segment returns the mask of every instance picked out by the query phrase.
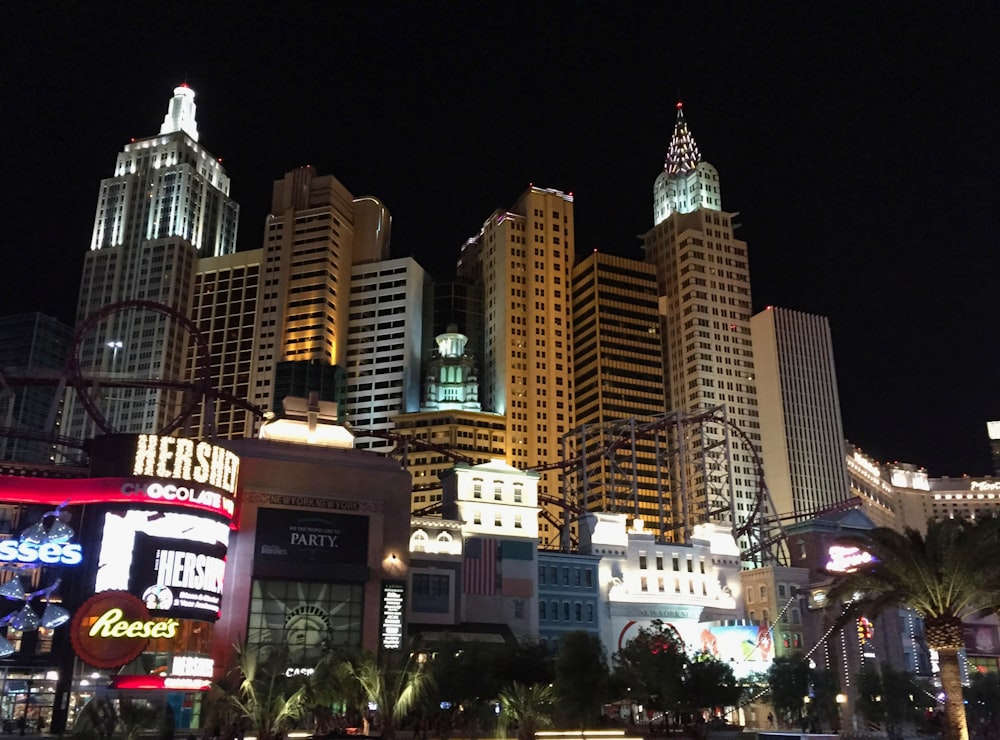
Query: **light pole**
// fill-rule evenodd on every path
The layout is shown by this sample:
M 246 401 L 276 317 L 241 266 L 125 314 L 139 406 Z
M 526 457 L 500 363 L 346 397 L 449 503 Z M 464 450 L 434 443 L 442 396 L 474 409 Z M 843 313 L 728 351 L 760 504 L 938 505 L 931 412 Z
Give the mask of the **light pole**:
M 123 342 L 120 340 L 113 340 L 106 342 L 107 346 L 113 350 L 112 366 L 111 369 L 113 373 L 115 369 L 118 351 L 123 347 Z

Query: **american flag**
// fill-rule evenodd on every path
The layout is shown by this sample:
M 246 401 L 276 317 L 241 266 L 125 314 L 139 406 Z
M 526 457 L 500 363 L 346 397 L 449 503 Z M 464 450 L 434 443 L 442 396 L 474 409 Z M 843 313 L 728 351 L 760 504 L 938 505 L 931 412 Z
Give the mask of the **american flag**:
M 465 544 L 464 560 L 463 589 L 466 594 L 492 595 L 496 593 L 498 570 L 497 564 L 498 558 L 498 542 L 493 539 L 474 537 L 467 540 Z

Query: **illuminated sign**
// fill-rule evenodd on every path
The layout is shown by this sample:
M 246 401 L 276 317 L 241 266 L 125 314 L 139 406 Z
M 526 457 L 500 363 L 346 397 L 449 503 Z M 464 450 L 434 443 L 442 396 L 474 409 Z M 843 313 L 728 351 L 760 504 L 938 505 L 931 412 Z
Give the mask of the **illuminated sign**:
M 89 637 L 116 638 L 175 638 L 178 625 L 177 620 L 155 621 L 151 620 L 141 621 L 130 621 L 125 618 L 125 611 L 117 606 L 108 610 L 98 617 L 88 632 Z
M 133 475 L 146 476 L 188 481 L 220 488 L 232 494 L 236 493 L 239 464 L 238 455 L 226 449 L 203 441 L 198 442 L 184 438 L 157 435 L 139 434 L 137 438 L 136 449 L 133 464 Z
M 831 545 L 828 550 L 828 560 L 825 566 L 826 571 L 840 573 L 847 573 L 854 572 L 860 567 L 874 561 L 873 555 L 854 546 Z
M 397 650 L 402 647 L 403 627 L 404 584 L 396 582 L 383 582 L 382 589 L 381 640 L 381 648 L 388 650 Z
M 151 639 L 171 639 L 177 635 L 179 623 L 175 619 L 161 620 L 152 619 L 144 604 L 133 595 L 120 591 L 109 591 L 94 595 L 83 604 L 73 617 L 70 629 L 71 640 L 77 654 L 84 662 L 99 668 L 117 668 L 130 662 L 143 651 Z
M 191 677 L 212 678 L 214 671 L 214 660 L 208 657 L 193 655 L 176 655 L 172 658 L 170 673 L 170 677 Z
M 970 491 L 996 491 L 1000 490 L 1000 481 L 995 481 L 975 480 L 970 482 Z
M 233 499 L 223 495 L 217 491 L 194 487 L 180 486 L 170 483 L 152 482 L 148 483 L 138 482 L 127 482 L 122 485 L 121 494 L 128 496 L 140 496 L 152 501 L 161 501 L 169 503 L 184 504 L 190 505 L 195 508 L 201 508 L 223 514 L 231 519 L 235 510 L 235 503 Z
M 220 614 L 230 529 L 227 524 L 209 517 L 188 513 L 131 509 L 127 511 L 112 511 L 105 514 L 95 591 L 122 590 L 139 597 L 152 615 L 214 621 Z
M 16 540 L 5 540 L 0 542 L 0 562 L 7 563 L 30 564 L 36 563 L 52 565 L 78 565 L 82 560 L 82 548 L 80 544 L 65 543 L 61 544 L 52 543 L 38 544 L 30 542 L 20 542 Z

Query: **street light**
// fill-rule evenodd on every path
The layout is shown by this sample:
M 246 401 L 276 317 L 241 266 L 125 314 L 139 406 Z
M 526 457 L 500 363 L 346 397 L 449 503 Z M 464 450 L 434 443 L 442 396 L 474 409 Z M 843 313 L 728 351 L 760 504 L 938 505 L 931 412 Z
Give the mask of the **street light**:
M 106 345 L 113 350 L 112 370 L 113 372 L 116 366 L 116 361 L 118 352 L 123 346 L 123 342 L 120 340 L 107 341 Z

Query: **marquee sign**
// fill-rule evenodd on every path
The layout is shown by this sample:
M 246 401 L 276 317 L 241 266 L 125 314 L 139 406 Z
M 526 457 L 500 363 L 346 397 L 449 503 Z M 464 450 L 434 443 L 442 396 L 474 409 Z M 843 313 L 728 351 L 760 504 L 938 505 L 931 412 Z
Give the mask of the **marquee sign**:
M 107 591 L 92 596 L 77 611 L 71 623 L 71 641 L 78 656 L 85 662 L 98 668 L 113 669 L 125 665 L 134 659 L 144 650 L 150 639 L 173 639 L 177 635 L 179 623 L 176 619 L 153 620 L 143 602 L 129 593 L 118 591 Z
M 381 648 L 387 650 L 397 650 L 402 647 L 404 599 L 405 585 L 401 582 L 383 582 L 382 587 L 381 610 Z
M 221 489 L 235 496 L 238 476 L 239 458 L 235 453 L 204 441 L 197 442 L 185 438 L 147 434 L 138 434 L 132 472 L 135 476 L 146 476 L 193 482 Z

